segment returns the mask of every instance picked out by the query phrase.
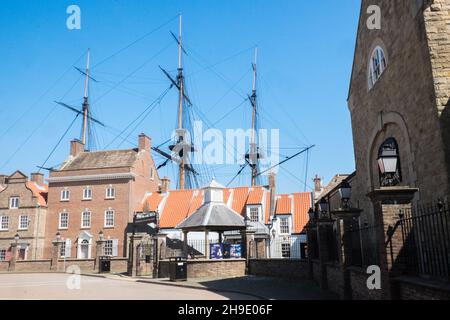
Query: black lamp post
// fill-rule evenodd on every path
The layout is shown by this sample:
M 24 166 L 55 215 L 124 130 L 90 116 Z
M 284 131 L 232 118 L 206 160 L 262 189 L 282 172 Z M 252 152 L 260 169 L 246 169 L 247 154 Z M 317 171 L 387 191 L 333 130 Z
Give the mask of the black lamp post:
M 380 186 L 385 187 L 394 186 L 399 184 L 401 180 L 399 166 L 399 161 L 398 148 L 395 139 L 391 138 L 386 140 L 380 148 L 377 161 L 380 172 Z
M 329 205 L 328 201 L 324 198 L 322 198 L 319 202 L 320 219 L 321 218 L 327 218 L 328 213 L 329 209 Z
M 348 208 L 349 207 L 349 203 L 351 196 L 351 190 L 352 188 L 348 182 L 349 181 L 344 180 L 341 184 L 339 189 L 339 193 L 341 198 L 342 207 L 344 208 Z

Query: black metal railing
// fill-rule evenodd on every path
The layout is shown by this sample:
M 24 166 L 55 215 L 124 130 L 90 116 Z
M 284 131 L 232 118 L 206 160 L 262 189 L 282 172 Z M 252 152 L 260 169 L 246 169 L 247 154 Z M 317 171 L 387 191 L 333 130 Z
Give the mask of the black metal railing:
M 345 255 L 349 259 L 348 263 L 353 266 L 366 267 L 372 265 L 377 265 L 379 264 L 375 239 L 376 233 L 381 226 L 374 225 L 368 226 L 370 225 L 359 226 L 356 220 L 352 225 L 348 226 L 345 231 L 341 242 L 344 247 L 344 241 L 348 241 L 348 248 L 352 251 Z
M 415 208 L 412 210 L 401 210 L 399 213 L 399 227 L 401 231 L 403 246 L 397 258 L 397 263 L 403 267 L 404 273 L 415 275 L 433 277 L 450 281 L 450 208 L 448 203 L 438 202 L 437 204 Z

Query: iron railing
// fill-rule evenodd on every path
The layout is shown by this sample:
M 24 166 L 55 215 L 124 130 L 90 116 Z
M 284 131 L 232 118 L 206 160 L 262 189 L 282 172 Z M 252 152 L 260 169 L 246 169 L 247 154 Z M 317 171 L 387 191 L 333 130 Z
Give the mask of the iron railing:
M 402 269 L 404 273 L 421 276 L 432 277 L 443 279 L 450 281 L 450 207 L 448 203 L 438 202 L 437 204 L 416 208 L 412 210 L 400 210 L 399 217 L 398 227 L 401 231 L 403 245 L 396 262 Z

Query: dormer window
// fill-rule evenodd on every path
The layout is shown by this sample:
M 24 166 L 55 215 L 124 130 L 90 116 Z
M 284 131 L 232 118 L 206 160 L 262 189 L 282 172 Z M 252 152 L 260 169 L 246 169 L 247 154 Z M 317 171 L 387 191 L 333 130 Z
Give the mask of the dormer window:
M 70 192 L 68 188 L 64 188 L 61 192 L 61 201 L 69 201 L 70 197 Z
M 9 203 L 9 208 L 12 209 L 18 209 L 19 207 L 19 197 L 11 197 Z
M 382 48 L 378 46 L 374 49 L 374 50 L 371 56 L 370 61 L 369 75 L 368 78 L 369 90 L 372 89 L 372 88 L 381 76 L 387 66 L 387 62 L 385 54 Z
M 251 222 L 258 222 L 260 221 L 259 212 L 259 208 L 257 207 L 251 207 L 249 210 L 249 217 Z
M 109 185 L 106 190 L 106 199 L 114 199 L 115 197 L 115 188 L 111 185 Z
M 91 187 L 86 187 L 83 191 L 83 200 L 92 200 L 92 191 Z

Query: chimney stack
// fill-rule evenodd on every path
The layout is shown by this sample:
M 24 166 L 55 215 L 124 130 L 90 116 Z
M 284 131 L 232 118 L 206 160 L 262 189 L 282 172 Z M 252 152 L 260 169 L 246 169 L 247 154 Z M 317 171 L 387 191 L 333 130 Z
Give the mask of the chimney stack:
M 44 186 L 44 175 L 41 173 L 31 173 L 31 181 L 35 182 L 37 184 L 42 186 L 43 184 Z
M 276 197 L 276 175 L 274 172 L 270 172 L 268 178 L 269 182 L 270 198 L 270 216 L 273 217 L 275 213 Z
M 85 147 L 83 143 L 79 140 L 76 139 L 71 141 L 70 150 L 70 155 L 74 157 L 75 157 L 81 153 L 84 152 L 84 147 Z
M 161 193 L 167 193 L 169 191 L 170 187 L 170 178 L 166 176 L 167 177 L 165 177 L 161 179 L 160 190 Z
M 7 176 L 5 175 L 0 174 L 0 186 L 6 186 L 7 182 L 6 183 Z
M 142 132 L 139 136 L 138 141 L 138 145 L 139 151 L 145 150 L 146 151 L 150 152 L 151 148 L 151 138 L 146 135 L 143 133 Z
M 322 190 L 321 177 L 320 179 L 318 175 L 316 175 L 314 179 L 314 191 L 317 192 L 321 192 Z

